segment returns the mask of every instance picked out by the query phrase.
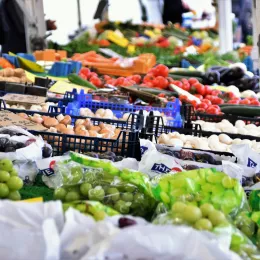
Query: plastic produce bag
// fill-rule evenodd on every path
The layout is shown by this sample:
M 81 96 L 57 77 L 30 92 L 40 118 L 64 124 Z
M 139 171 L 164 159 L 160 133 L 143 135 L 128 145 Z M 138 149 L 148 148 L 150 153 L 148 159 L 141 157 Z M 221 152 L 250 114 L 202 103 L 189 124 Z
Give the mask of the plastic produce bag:
M 91 235 L 93 235 L 88 251 L 80 260 L 86 260 L 97 259 L 102 260 L 109 259 L 120 260 L 125 258 L 134 260 L 135 259 L 157 259 L 170 260 L 189 259 L 198 260 L 207 258 L 207 260 L 220 259 L 231 259 L 236 260 L 241 259 L 236 255 L 227 249 L 229 248 L 220 245 L 220 240 L 215 235 L 208 233 L 202 233 L 188 227 L 158 226 L 150 225 L 137 225 L 127 228 L 119 230 L 108 223 L 98 222 Z M 99 232 L 94 232 L 95 229 Z
M 60 242 L 59 233 L 62 229 L 64 222 L 62 207 L 60 202 L 39 203 L 13 202 L 0 200 L 1 217 L 0 222 L 1 235 L 0 240 L 0 251 L 1 259 L 8 260 L 40 259 L 45 260 L 60 260 Z
M 177 201 L 173 205 L 170 211 L 166 213 L 158 215 L 153 222 L 154 224 L 167 225 L 169 224 L 191 226 L 198 230 L 211 232 L 222 238 L 220 243 L 223 245 L 229 246 L 232 250 L 244 257 L 251 259 L 251 257 L 255 256 L 260 257 L 260 253 L 258 252 L 257 247 L 249 240 L 253 238 L 255 227 L 254 223 L 244 213 L 237 215 L 235 220 L 235 226 L 230 219 L 224 215 L 221 211 L 214 209 L 213 205 L 209 203 L 204 204 L 199 207 L 196 203 L 184 202 Z
M 54 198 L 70 203 L 71 202 L 81 200 L 89 200 L 98 201 L 112 208 L 122 214 L 131 214 L 151 218 L 153 211 L 156 206 L 156 202 L 153 197 L 148 194 L 148 187 L 143 189 L 145 183 L 141 183 L 141 180 L 135 179 L 135 173 L 144 177 L 141 173 L 123 169 L 122 171 L 115 167 L 114 164 L 110 166 L 110 162 L 102 160 L 85 157 L 83 157 L 84 163 L 91 166 L 87 166 L 70 160 L 58 161 L 54 167 L 55 174 L 50 176 L 49 183 L 51 182 L 51 186 L 56 188 L 54 192 Z M 110 169 L 106 167 L 112 167 L 112 170 L 122 174 L 115 175 L 111 174 Z M 139 184 L 134 184 L 130 181 L 128 181 L 129 177 L 133 179 L 133 182 L 137 182 Z
M 200 169 L 179 173 L 173 175 L 169 174 L 155 178 L 152 182 L 152 191 L 156 199 L 162 202 L 169 207 L 171 207 L 173 203 L 180 200 L 183 201 L 196 202 L 200 205 L 208 202 L 212 203 L 215 208 L 220 210 L 227 214 L 236 215 L 240 209 L 248 207 L 246 196 L 242 187 L 238 181 L 221 172 L 219 172 L 214 169 Z

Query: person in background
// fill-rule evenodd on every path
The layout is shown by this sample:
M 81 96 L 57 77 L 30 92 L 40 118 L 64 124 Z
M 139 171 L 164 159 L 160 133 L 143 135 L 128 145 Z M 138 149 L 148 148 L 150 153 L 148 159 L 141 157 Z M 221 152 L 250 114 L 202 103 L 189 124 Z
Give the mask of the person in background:
M 172 24 L 177 23 L 182 24 L 182 14 L 189 11 L 189 9 L 187 5 L 181 0 L 164 0 L 163 15 L 163 23 L 166 24 L 169 22 L 174 23 Z
M 250 35 L 252 35 L 252 20 L 251 22 L 252 14 L 252 0 L 232 0 L 232 11 L 238 19 L 239 21 L 239 25 L 241 26 L 242 34 L 242 42 L 246 43 L 247 41 L 247 37 Z

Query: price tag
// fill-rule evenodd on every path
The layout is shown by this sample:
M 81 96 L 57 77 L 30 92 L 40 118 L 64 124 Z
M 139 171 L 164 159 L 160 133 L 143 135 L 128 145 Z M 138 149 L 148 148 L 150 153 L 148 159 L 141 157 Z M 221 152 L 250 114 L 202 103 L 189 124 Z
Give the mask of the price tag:
M 32 95 L 14 94 L 6 94 L 2 99 L 8 102 L 15 103 L 20 103 L 37 104 L 41 104 L 45 102 L 46 101 L 46 97 L 36 96 Z

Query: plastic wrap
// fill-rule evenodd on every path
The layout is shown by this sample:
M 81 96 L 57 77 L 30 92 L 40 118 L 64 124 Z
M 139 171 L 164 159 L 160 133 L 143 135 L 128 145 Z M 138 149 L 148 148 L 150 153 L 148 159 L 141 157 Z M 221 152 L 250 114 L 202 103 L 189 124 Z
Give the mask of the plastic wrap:
M 10 260 L 38 259 L 47 260 L 60 260 L 60 241 L 59 232 L 62 230 L 64 222 L 62 207 L 61 202 L 37 203 L 28 203 L 4 201 L 0 201 L 1 218 L 0 221 L 1 234 L 0 241 L 0 251 L 1 259 Z
M 156 199 L 162 202 L 169 207 L 175 202 L 181 200 L 198 203 L 198 205 L 209 202 L 213 204 L 216 209 L 221 209 L 226 214 L 236 215 L 240 209 L 248 207 L 246 196 L 242 187 L 238 181 L 221 172 L 219 172 L 214 169 L 200 169 L 179 173 L 173 175 L 169 174 L 155 178 L 152 182 L 152 190 Z
M 141 184 L 139 187 L 126 180 L 127 175 L 123 169 L 124 179 L 118 176 L 112 175 L 109 172 L 106 168 L 99 168 L 98 165 L 102 165 L 103 162 L 107 167 L 107 161 L 95 160 L 92 158 L 89 165 L 93 165 L 93 163 L 100 163 L 94 167 L 87 166 L 68 160 L 62 161 L 58 161 L 54 167 L 55 174 L 50 176 L 50 181 L 56 188 L 54 192 L 54 198 L 59 199 L 65 202 L 71 202 L 81 200 L 89 200 L 98 201 L 106 205 L 111 207 L 122 214 L 129 214 L 151 218 L 153 211 L 156 206 L 155 200 L 141 189 Z M 83 159 L 87 162 L 87 158 Z
M 191 226 L 198 230 L 210 232 L 222 237 L 221 244 L 229 245 L 230 249 L 231 249 L 246 259 L 255 259 L 252 257 L 260 257 L 260 253 L 257 248 L 250 239 L 253 238 L 255 230 L 255 223 L 248 217 L 246 212 L 242 212 L 237 215 L 234 223 L 220 211 L 215 209 L 213 205 L 209 203 L 205 203 L 199 207 L 196 203 L 184 202 L 177 201 L 172 206 L 171 210 L 166 213 L 160 214 L 154 219 L 153 223 L 158 225 L 180 225 Z

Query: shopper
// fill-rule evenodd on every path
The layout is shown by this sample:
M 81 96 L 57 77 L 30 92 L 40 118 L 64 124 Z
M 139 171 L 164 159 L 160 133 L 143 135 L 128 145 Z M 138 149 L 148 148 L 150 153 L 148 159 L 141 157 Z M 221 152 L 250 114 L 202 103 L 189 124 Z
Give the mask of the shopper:
M 184 5 L 183 1 L 181 0 L 164 0 L 163 15 L 163 23 L 166 24 L 169 22 L 173 23 L 177 23 L 182 24 L 182 14 L 189 11 L 188 7 Z
M 246 42 L 247 40 L 247 36 L 252 35 L 252 20 L 251 22 L 252 15 L 252 0 L 232 0 L 232 11 L 235 15 L 239 22 L 240 27 L 241 25 L 242 35 L 242 42 Z

